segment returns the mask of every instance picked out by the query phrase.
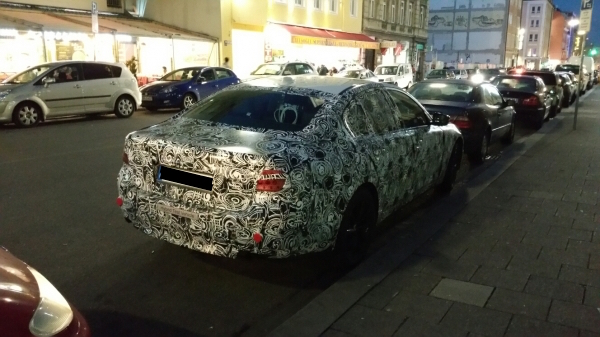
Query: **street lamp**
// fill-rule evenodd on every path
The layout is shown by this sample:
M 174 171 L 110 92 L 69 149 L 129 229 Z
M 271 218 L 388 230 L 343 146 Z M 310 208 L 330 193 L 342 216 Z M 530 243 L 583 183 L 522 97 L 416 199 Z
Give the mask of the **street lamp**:
M 577 19 L 573 19 L 569 20 L 568 24 L 570 27 L 574 27 L 580 24 L 580 21 Z

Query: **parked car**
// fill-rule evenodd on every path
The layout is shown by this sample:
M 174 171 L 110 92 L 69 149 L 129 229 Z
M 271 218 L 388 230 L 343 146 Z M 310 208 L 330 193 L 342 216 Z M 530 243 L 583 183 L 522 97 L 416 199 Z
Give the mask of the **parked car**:
M 562 107 L 566 108 L 570 106 L 572 102 L 576 99 L 576 95 L 577 89 L 576 84 L 572 82 L 570 76 L 564 73 L 557 73 L 560 81 L 559 84 L 562 85 L 563 91 Z
M 496 86 L 503 97 L 505 101 L 513 102 L 517 117 L 523 119 L 530 121 L 536 130 L 541 128 L 544 122 L 549 116 L 554 97 L 549 93 L 544 83 L 538 76 L 516 75 L 504 75 L 496 77 L 492 83 Z
M 316 75 L 317 73 L 314 67 L 310 64 L 306 62 L 300 62 L 296 61 L 294 62 L 271 62 L 262 64 L 255 70 L 251 73 L 249 77 L 242 79 L 245 81 L 263 77 L 276 76 L 304 75 Z
M 469 76 L 466 70 L 464 69 L 455 69 L 453 70 L 456 79 L 469 79 Z
M 35 336 L 46 337 L 90 337 L 90 331 L 87 323 L 83 316 L 77 311 L 43 275 L 33 268 L 11 254 L 5 248 L 0 246 L 0 299 L 0 330 L 3 337 L 31 337 Z
M 596 85 L 600 82 L 599 81 L 600 71 L 596 69 L 593 72 L 593 84 Z
M 495 86 L 489 83 L 482 83 L 478 84 L 462 80 L 426 80 L 413 85 L 408 92 L 417 99 L 431 113 L 439 113 L 449 115 L 451 120 L 462 132 L 465 142 L 465 151 L 473 162 L 483 162 L 487 156 L 490 143 L 500 139 L 509 144 L 514 140 L 515 126 L 515 112 L 511 103 L 504 100 Z
M 14 75 L 16 73 L 10 72 L 0 72 L 0 81 L 2 81 L 9 77 Z
M 200 99 L 208 96 L 231 85 L 241 82 L 234 72 L 228 69 L 219 67 L 190 67 L 173 71 L 167 74 L 157 81 L 148 84 L 140 88 L 142 95 L 142 106 L 151 111 L 167 108 L 177 108 L 184 109 L 188 108 L 194 104 Z
M 379 82 L 380 80 L 371 70 L 367 69 L 350 69 L 339 72 L 333 76 L 337 77 L 340 77 L 358 79 L 363 79 L 369 81 L 375 82 Z
M 544 83 L 548 94 L 553 97 L 552 107 L 551 105 L 549 117 L 553 118 L 562 111 L 563 88 L 560 84 L 559 78 L 557 73 L 553 72 L 541 71 L 534 71 L 528 70 L 521 73 L 523 75 L 536 76 L 540 78 Z
M 570 72 L 574 74 L 577 79 L 579 86 L 579 93 L 580 95 L 584 94 L 587 90 L 589 79 L 588 71 L 584 68 L 582 72 L 581 81 L 579 80 L 580 66 L 573 64 L 560 64 L 554 69 L 558 72 Z
M 376 76 L 378 77 L 380 82 L 391 83 L 398 86 L 398 87 L 407 89 L 411 86 L 413 82 L 414 76 L 412 69 L 412 65 L 408 63 L 398 63 L 396 64 L 386 64 L 376 67 L 375 72 Z
M 571 93 L 570 104 L 572 104 L 576 99 L 579 94 L 579 92 L 578 88 L 580 87 L 578 83 L 578 78 L 571 72 L 570 72 L 561 71 L 556 73 L 567 77 L 568 77 L 570 81 L 571 85 Z
M 112 110 L 117 117 L 124 118 L 131 117 L 141 102 L 141 95 L 135 78 L 125 65 L 116 63 L 73 61 L 65 61 L 38 65 L 10 77 L 0 83 L 0 123 L 7 123 L 12 122 L 21 127 L 32 127 L 45 120 L 58 117 L 102 113 Z
M 243 252 L 279 257 L 322 251 L 334 247 L 351 261 L 353 256 L 362 256 L 373 228 L 398 207 L 434 185 L 446 190 L 451 188 L 459 166 L 462 149 L 462 138 L 456 126 L 448 124 L 448 115 L 430 114 L 413 98 L 395 86 L 337 77 L 297 76 L 258 79 L 228 88 L 160 124 L 129 134 L 125 139 L 123 165 L 118 176 L 118 203 L 125 218 L 147 235 L 205 253 L 231 257 Z
M 496 76 L 503 75 L 507 73 L 506 70 L 497 68 L 492 68 L 494 69 L 480 69 L 479 71 L 483 77 L 483 81 L 487 81 L 489 82 L 493 81 Z
M 449 69 L 434 69 L 426 75 L 426 79 L 454 79 L 456 78 L 454 73 L 453 70 Z

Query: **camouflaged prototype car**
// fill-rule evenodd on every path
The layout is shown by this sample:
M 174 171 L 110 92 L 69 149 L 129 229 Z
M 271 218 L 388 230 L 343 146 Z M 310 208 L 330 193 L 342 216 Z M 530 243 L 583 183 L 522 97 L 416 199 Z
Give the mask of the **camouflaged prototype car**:
M 231 257 L 243 252 L 279 257 L 322 251 L 332 247 L 349 255 L 364 252 L 370 229 L 396 209 L 432 186 L 451 189 L 460 163 L 463 144 L 461 134 L 445 114 L 430 115 L 415 99 L 395 86 L 344 78 L 308 76 L 257 79 L 234 86 L 213 95 L 161 123 L 126 135 L 122 167 L 118 176 L 118 203 L 127 221 L 148 235 L 206 253 Z

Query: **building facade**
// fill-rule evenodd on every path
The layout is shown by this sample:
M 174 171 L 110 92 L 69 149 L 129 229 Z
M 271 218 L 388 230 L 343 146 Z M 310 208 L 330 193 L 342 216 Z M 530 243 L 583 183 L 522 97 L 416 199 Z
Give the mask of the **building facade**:
M 555 10 L 551 0 L 524 0 L 522 10 L 522 19 L 521 24 L 525 30 L 524 34 L 525 38 L 523 52 L 523 57 L 525 61 L 525 67 L 531 69 L 539 69 L 548 66 L 549 59 L 550 33 Z
M 550 38 L 548 54 L 549 62 L 551 64 L 558 64 L 567 61 L 569 56 L 570 28 L 568 24 L 570 19 L 567 13 L 562 12 L 557 9 L 554 12 L 550 32 Z
M 521 27 L 521 7 L 524 0 L 430 0 L 429 5 L 428 36 L 428 43 L 429 47 L 427 59 L 431 61 L 441 61 L 450 66 L 458 66 L 468 64 L 483 67 L 507 67 L 519 65 L 519 55 Z
M 429 0 L 365 0 L 363 4 L 363 20 L 362 25 L 363 33 L 377 39 L 381 44 L 380 49 L 367 51 L 365 59 L 368 67 L 372 69 L 375 65 L 397 63 L 410 63 L 416 68 L 420 65 L 427 41 L 427 27 Z

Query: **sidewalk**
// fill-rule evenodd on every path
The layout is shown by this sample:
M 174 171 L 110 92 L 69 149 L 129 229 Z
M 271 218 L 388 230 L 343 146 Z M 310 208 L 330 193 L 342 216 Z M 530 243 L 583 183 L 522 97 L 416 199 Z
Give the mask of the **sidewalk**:
M 572 131 L 574 107 L 566 110 L 535 134 L 511 146 L 498 161 L 481 174 L 426 211 L 424 215 L 411 217 L 386 246 L 321 294 L 310 303 L 272 332 L 269 336 L 513 336 L 600 336 L 600 90 L 595 90 L 586 96 L 580 106 L 577 131 Z

